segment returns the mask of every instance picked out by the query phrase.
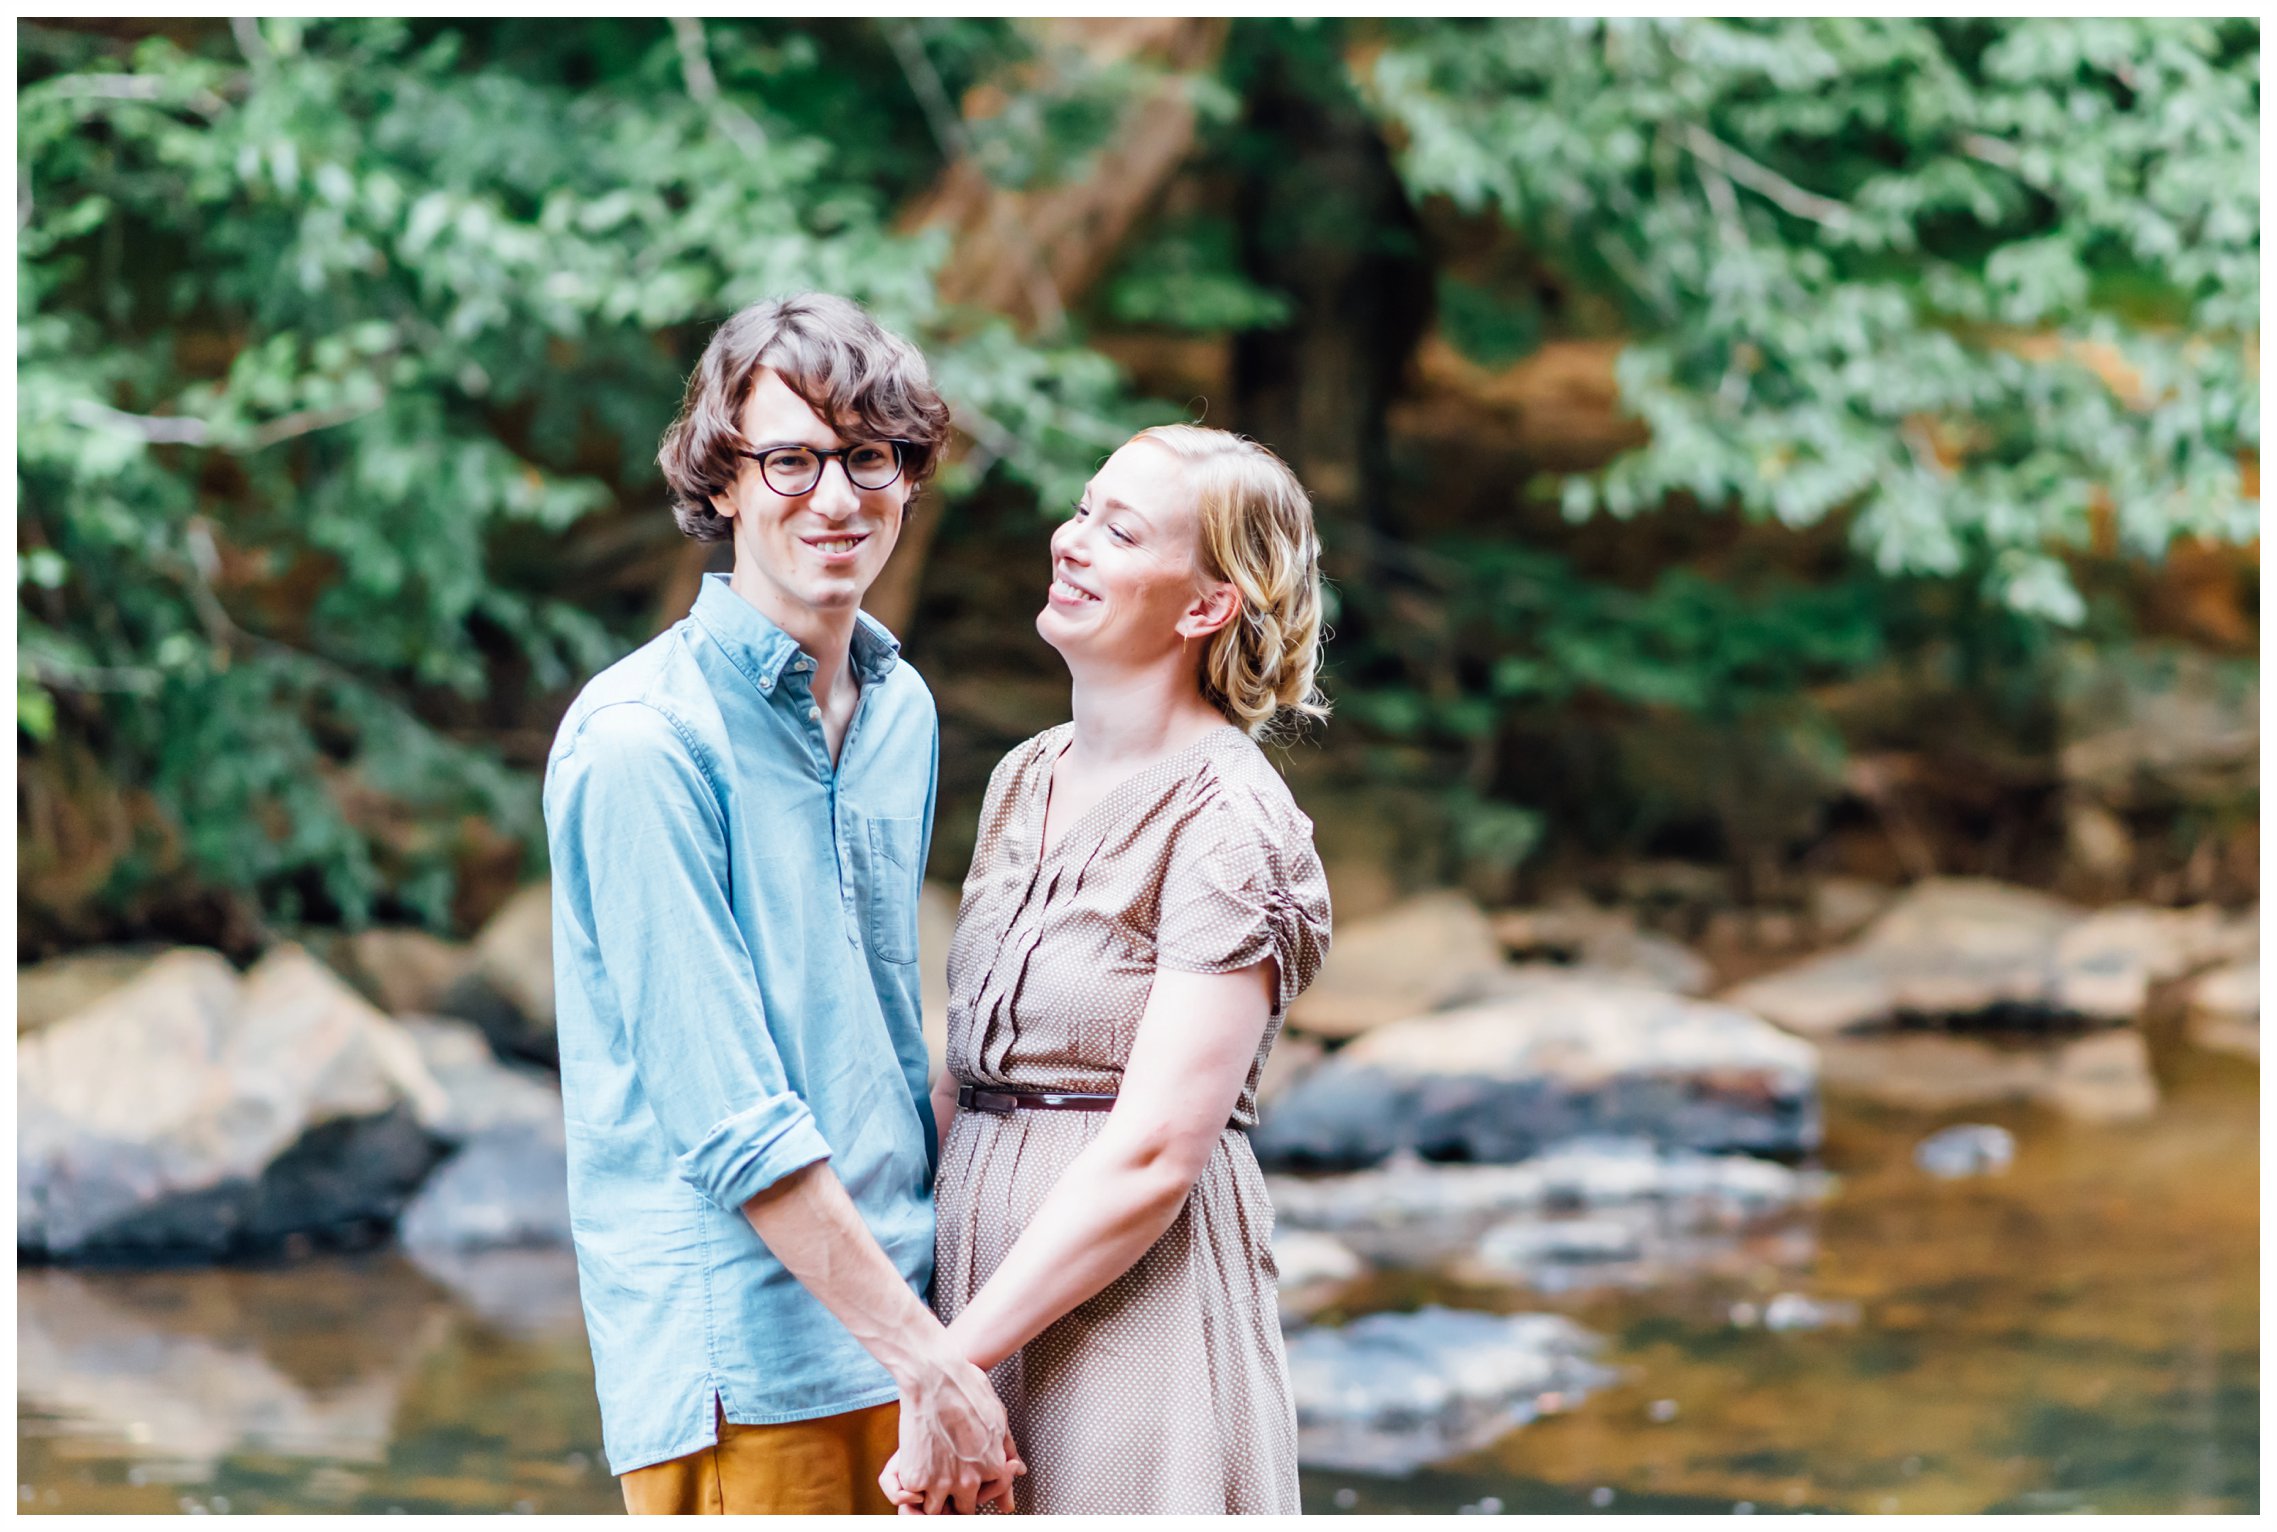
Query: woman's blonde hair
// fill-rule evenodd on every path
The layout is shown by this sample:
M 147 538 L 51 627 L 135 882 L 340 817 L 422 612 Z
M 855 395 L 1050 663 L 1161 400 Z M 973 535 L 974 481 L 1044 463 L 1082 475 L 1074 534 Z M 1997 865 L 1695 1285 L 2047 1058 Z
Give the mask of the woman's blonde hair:
M 1255 739 L 1268 735 L 1285 712 L 1297 719 L 1324 719 L 1331 709 L 1315 683 L 1320 658 L 1322 606 L 1319 548 L 1309 496 L 1290 468 L 1268 448 L 1235 432 L 1174 423 L 1141 431 L 1133 440 L 1152 442 L 1182 461 L 1196 503 L 1200 560 L 1207 577 L 1232 583 L 1241 603 L 1235 618 L 1206 639 L 1199 663 L 1203 696 Z

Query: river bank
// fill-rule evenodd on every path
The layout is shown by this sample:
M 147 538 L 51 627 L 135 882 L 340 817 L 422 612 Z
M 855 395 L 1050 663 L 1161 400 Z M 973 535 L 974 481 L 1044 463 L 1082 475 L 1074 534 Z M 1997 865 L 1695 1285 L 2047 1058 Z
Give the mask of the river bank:
M 2030 1104 L 1913 1112 L 1830 1091 L 1822 1162 L 1834 1184 L 1769 1256 L 1659 1286 L 1540 1290 L 1463 1280 L 1440 1268 L 1370 1275 L 1314 1318 L 1317 1326 L 1439 1302 L 1480 1311 L 1561 1313 L 1602 1338 L 1614 1382 L 1467 1455 L 1396 1477 L 1307 1467 L 1307 1511 L 1775 1511 L 2248 1511 L 2258 1503 L 2258 1075 L 2253 1063 L 2206 1052 L 2153 1027 L 2160 1105 L 2134 1122 L 2085 1123 Z M 504 1251 L 426 1270 L 386 1250 L 246 1268 L 27 1270 L 19 1276 L 19 1508 L 40 1511 L 614 1511 L 567 1254 Z M 2016 1135 L 2015 1162 L 1999 1175 L 1940 1181 L 1914 1164 L 1913 1147 L 1942 1124 L 1995 1123 Z M 1769 1300 L 1792 1290 L 1846 1318 L 1811 1329 L 1767 1326 Z

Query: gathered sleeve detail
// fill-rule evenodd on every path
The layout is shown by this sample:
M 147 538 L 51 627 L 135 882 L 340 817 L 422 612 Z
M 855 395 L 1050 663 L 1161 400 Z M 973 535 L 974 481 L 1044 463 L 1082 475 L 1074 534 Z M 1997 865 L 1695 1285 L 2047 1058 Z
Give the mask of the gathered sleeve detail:
M 1181 972 L 1216 973 L 1239 971 L 1271 957 L 1277 965 L 1276 1016 L 1282 1014 L 1315 977 L 1328 949 L 1332 917 L 1325 875 L 1312 842 L 1310 822 L 1291 808 L 1277 814 L 1249 793 L 1237 789 L 1215 791 L 1173 841 L 1163 879 L 1156 942 L 1157 967 Z

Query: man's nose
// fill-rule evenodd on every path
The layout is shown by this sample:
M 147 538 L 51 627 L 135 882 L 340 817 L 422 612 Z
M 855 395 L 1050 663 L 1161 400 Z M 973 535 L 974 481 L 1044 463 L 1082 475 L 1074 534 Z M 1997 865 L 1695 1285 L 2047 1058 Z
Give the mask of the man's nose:
M 860 498 L 842 459 L 832 458 L 824 461 L 820 478 L 809 494 L 809 505 L 819 513 L 832 518 L 840 518 L 850 515 L 859 507 Z

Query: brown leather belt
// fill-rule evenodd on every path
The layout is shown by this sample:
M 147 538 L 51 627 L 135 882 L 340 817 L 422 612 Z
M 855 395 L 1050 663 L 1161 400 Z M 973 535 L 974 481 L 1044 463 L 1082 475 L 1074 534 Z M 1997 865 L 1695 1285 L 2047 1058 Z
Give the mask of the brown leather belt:
M 1000 1115 L 1010 1115 L 1015 1109 L 1045 1109 L 1099 1111 L 1111 1110 L 1119 1097 L 1111 1094 L 1005 1092 L 986 1090 L 968 1084 L 960 1086 L 957 1098 L 959 1109 L 973 1109 Z

